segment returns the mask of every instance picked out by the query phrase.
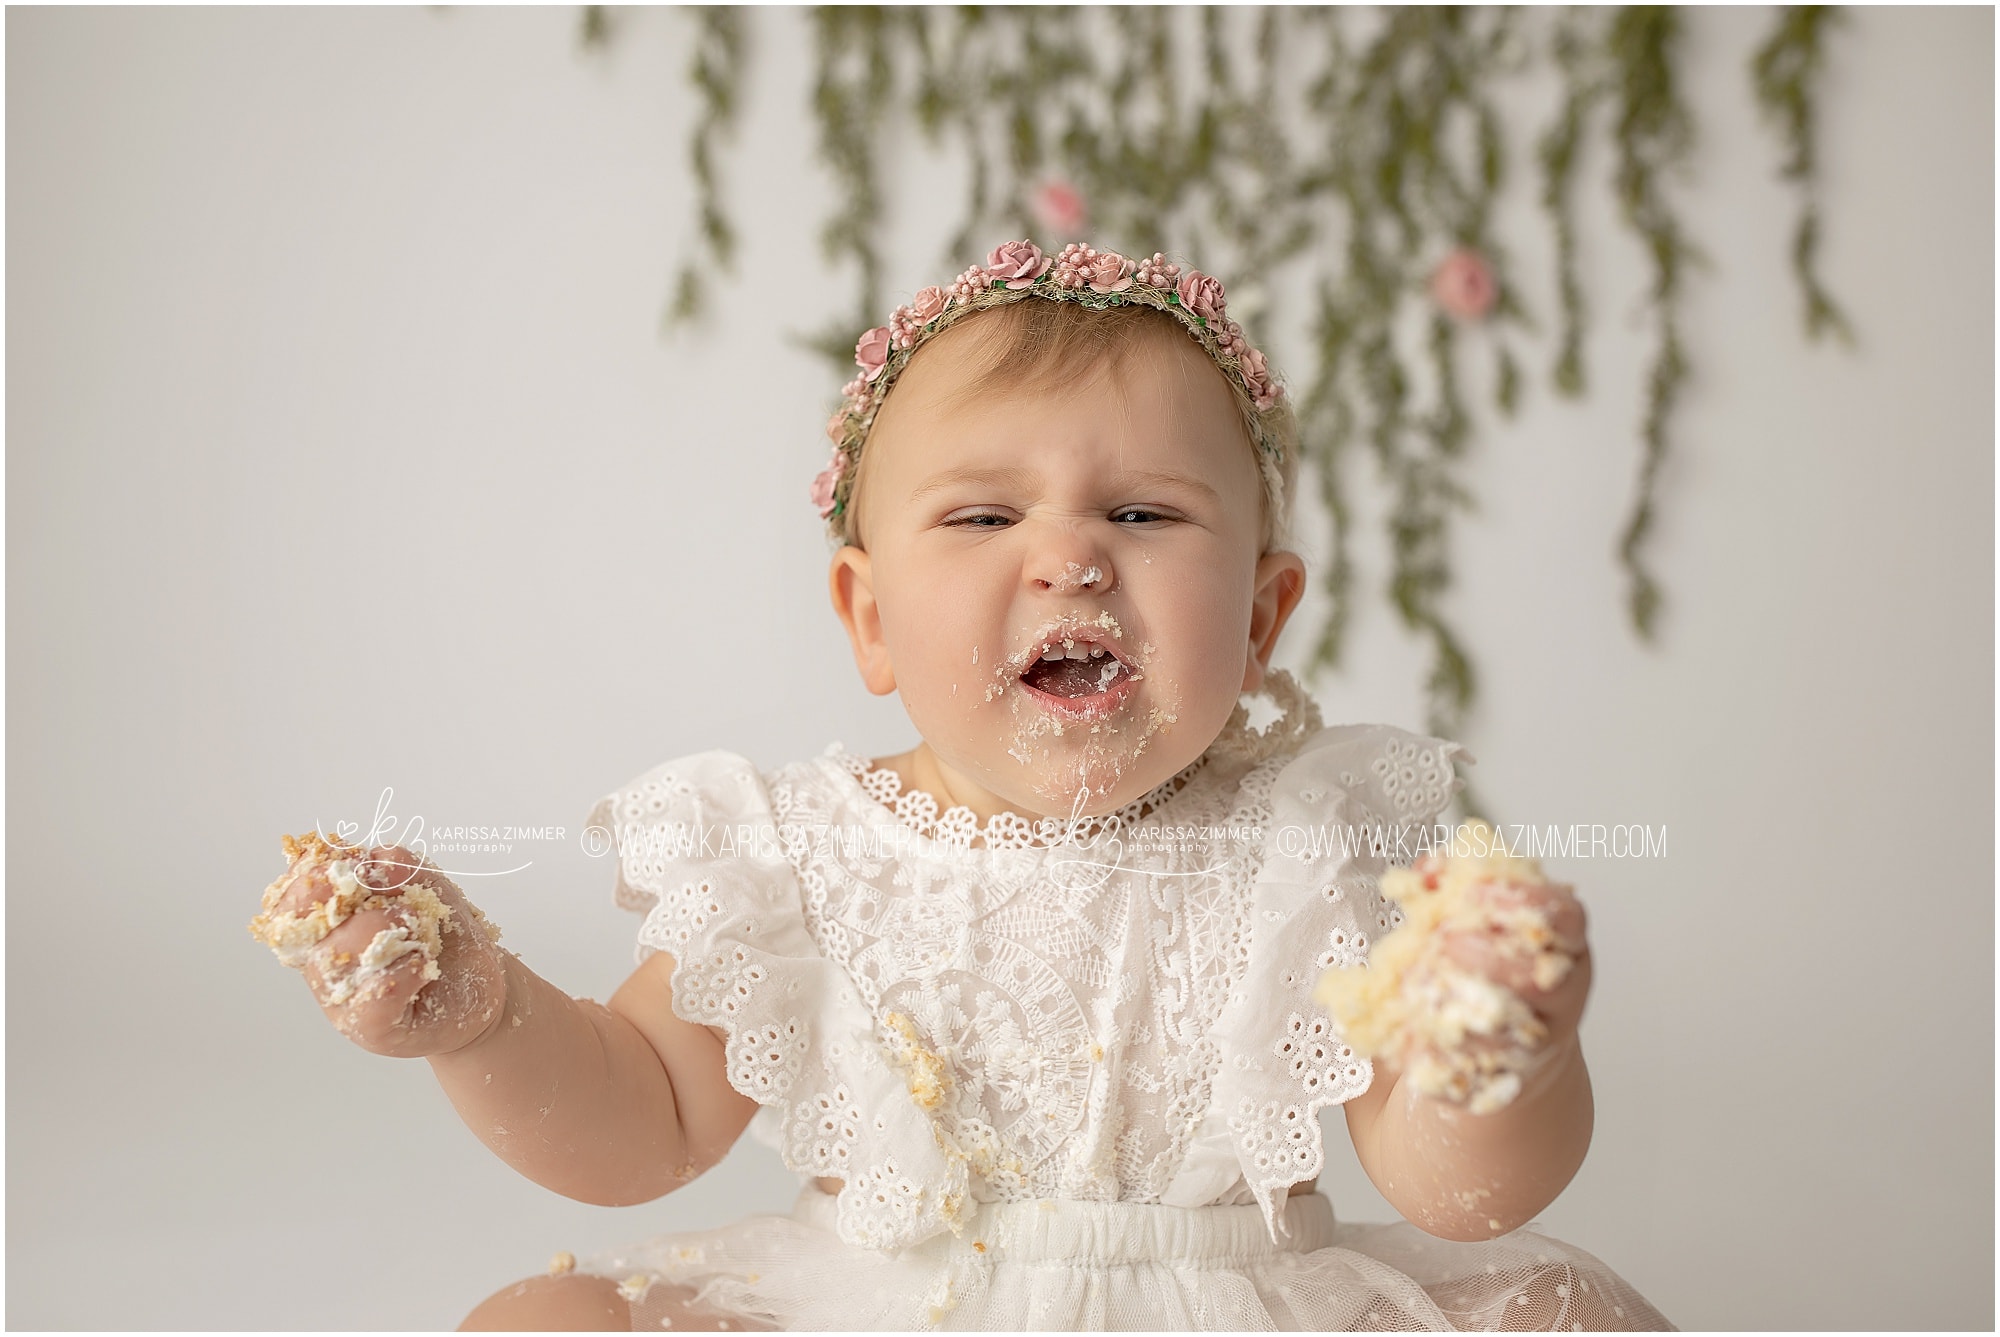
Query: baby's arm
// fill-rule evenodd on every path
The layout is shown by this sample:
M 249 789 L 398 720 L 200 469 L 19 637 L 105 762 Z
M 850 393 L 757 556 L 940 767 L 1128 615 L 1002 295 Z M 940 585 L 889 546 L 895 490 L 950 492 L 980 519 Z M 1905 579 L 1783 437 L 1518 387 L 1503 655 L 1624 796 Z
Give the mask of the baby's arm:
M 1574 1028 L 1590 983 L 1590 959 L 1586 949 L 1556 991 L 1534 997 L 1537 1012 L 1549 1021 L 1552 1039 L 1548 1049 L 1513 1101 L 1492 1112 L 1476 1114 L 1460 1104 L 1420 1094 L 1413 1083 L 1378 1066 L 1378 1082 L 1345 1104 L 1349 1129 L 1360 1163 L 1380 1192 L 1406 1218 L 1431 1234 L 1460 1241 L 1489 1239 L 1525 1224 L 1556 1198 L 1581 1166 L 1590 1142 L 1594 1115 L 1590 1079 Z
M 1405 1217 L 1430 1233 L 1457 1240 L 1482 1240 L 1513 1230 L 1547 1207 L 1574 1176 L 1588 1148 L 1594 1118 L 1590 1080 L 1576 1036 L 1591 982 L 1585 911 L 1569 887 L 1547 881 L 1537 864 L 1506 852 L 1491 828 L 1476 822 L 1460 828 L 1449 846 L 1382 876 L 1383 893 L 1403 906 L 1403 923 L 1373 948 L 1366 969 L 1337 969 L 1322 980 L 1319 993 L 1357 1049 L 1375 1055 L 1375 1082 L 1347 1104 L 1349 1128 L 1361 1163 L 1382 1193 Z
M 376 1054 L 428 1058 L 456 1109 L 480 1139 L 529 1178 L 567 1196 L 602 1205 L 629 1205 L 662 1196 L 719 1160 L 745 1127 L 756 1104 L 729 1087 L 722 1043 L 708 1028 L 680 1021 L 671 1008 L 671 957 L 656 953 L 615 993 L 610 1007 L 570 998 L 496 945 L 497 932 L 442 872 L 400 846 L 364 851 L 313 837 L 285 842 L 293 866 L 269 888 L 251 931 L 303 974 L 330 1021 L 354 1042 Z
M 740 1135 L 757 1107 L 727 1082 L 723 1043 L 709 1028 L 682 1021 L 671 1008 L 672 957 L 656 952 L 619 987 L 608 1006 L 571 997 L 537 976 L 511 954 L 506 957 L 507 1004 L 485 1033 L 463 1048 L 429 1056 L 430 1064 L 462 1119 L 491 1149 L 528 1178 L 566 1196 L 599 1205 L 616 1206 L 648 1202 L 680 1186 L 720 1160 Z

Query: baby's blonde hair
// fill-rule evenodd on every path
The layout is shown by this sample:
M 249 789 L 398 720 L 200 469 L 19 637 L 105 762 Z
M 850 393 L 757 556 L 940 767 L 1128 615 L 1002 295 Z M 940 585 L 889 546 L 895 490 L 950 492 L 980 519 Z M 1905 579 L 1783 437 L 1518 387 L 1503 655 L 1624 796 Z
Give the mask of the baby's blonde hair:
M 953 401 L 971 399 L 1004 388 L 1052 388 L 1091 370 L 1115 371 L 1135 346 L 1152 338 L 1190 340 L 1178 319 L 1150 306 L 1134 304 L 1099 309 L 1068 301 L 1026 300 L 992 307 L 960 320 L 988 333 L 987 349 L 977 373 L 951 395 Z M 1230 391 L 1244 429 L 1244 443 L 1259 467 L 1262 488 L 1260 554 L 1288 548 L 1297 473 L 1298 435 L 1296 418 L 1287 399 L 1260 413 L 1242 383 L 1215 366 L 1214 371 Z M 834 522 L 837 543 L 861 548 L 861 502 L 872 452 L 861 449 L 846 506 Z M 1276 451 L 1257 447 L 1259 430 Z M 957 332 L 955 327 L 937 337 L 948 338 Z

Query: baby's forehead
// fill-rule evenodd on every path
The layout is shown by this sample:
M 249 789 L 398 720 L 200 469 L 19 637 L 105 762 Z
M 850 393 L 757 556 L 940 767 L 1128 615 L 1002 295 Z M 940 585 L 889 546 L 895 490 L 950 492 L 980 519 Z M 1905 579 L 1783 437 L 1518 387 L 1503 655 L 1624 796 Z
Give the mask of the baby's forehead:
M 1169 317 L 1152 321 L 1124 321 L 1103 332 L 1071 329 L 1067 340 L 1027 337 L 998 320 L 970 320 L 920 349 L 885 403 L 886 418 L 920 416 L 932 433 L 982 435 L 981 429 L 1004 435 L 1013 421 L 1026 418 L 1077 426 L 1096 424 L 1109 428 L 1143 419 L 1144 430 L 1126 433 L 1126 449 L 1147 455 L 1176 453 L 1188 438 L 1220 435 L 1230 442 L 1252 443 L 1225 374 Z
M 961 322 L 917 351 L 903 377 L 933 384 L 942 399 L 971 398 L 1011 391 L 1061 395 L 1102 388 L 1100 383 L 1134 375 L 1143 380 L 1167 379 L 1189 388 L 1196 386 L 1230 396 L 1228 377 L 1174 319 L 1144 306 L 1097 312 L 1066 304 L 1031 302 L 985 312 Z

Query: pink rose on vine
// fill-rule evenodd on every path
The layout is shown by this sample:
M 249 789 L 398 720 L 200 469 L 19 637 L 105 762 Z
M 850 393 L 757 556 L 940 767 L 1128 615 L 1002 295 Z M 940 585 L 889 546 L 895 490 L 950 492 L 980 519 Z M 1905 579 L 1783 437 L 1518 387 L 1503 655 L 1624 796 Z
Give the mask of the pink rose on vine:
M 1042 231 L 1059 239 L 1080 237 L 1087 229 L 1088 217 L 1086 203 L 1080 191 L 1067 181 L 1058 178 L 1046 182 L 1037 189 L 1031 201 L 1031 211 Z
M 1433 301 L 1450 316 L 1461 321 L 1477 321 L 1486 316 L 1497 300 L 1499 285 L 1486 259 L 1473 249 L 1462 247 L 1454 250 L 1441 261 L 1432 274 L 1429 289 Z

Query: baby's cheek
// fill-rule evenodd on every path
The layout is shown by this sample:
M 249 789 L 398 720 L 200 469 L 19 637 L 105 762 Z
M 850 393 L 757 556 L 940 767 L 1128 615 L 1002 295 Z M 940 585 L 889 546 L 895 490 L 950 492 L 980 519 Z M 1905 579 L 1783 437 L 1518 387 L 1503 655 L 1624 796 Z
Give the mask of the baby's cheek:
M 1189 691 L 1204 695 L 1213 690 L 1234 697 L 1239 688 L 1248 651 L 1249 609 L 1241 589 L 1218 580 L 1184 586 L 1169 597 L 1168 635 L 1170 639 L 1163 658 L 1175 664 Z

